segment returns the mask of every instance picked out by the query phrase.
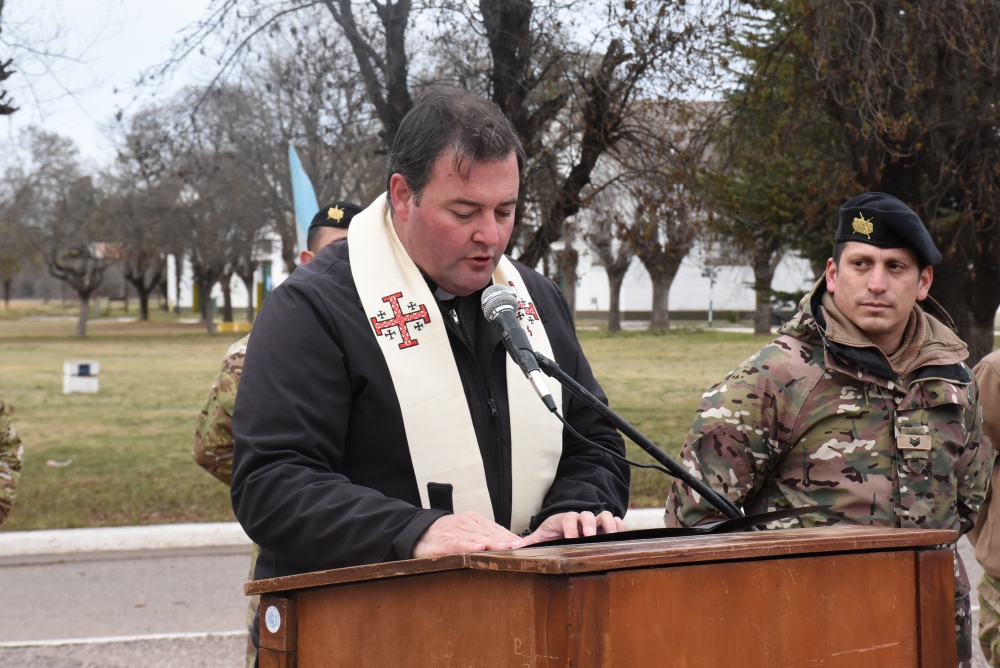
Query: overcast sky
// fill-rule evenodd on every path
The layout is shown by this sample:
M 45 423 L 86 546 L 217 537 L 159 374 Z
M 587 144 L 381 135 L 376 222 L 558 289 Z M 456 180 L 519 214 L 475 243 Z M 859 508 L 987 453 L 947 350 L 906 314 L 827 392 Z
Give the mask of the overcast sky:
M 77 144 L 84 158 L 99 163 L 107 162 L 112 156 L 111 145 L 103 128 L 112 122 L 116 110 L 130 105 L 129 110 L 140 106 L 153 92 L 136 90 L 134 83 L 143 70 L 166 60 L 181 30 L 204 16 L 210 0 L 6 0 L 0 22 L 0 58 L 14 57 L 16 73 L 5 83 L 20 110 L 9 117 L 0 117 L 0 153 L 14 139 L 21 128 L 31 124 L 71 137 Z M 168 91 L 160 89 L 158 94 L 162 95 L 184 84 L 205 80 L 209 73 L 207 64 L 193 63 L 172 79 Z M 36 59 L 18 47 L 27 43 L 29 47 L 62 50 L 69 58 L 51 57 Z M 137 91 L 141 98 L 133 103 Z

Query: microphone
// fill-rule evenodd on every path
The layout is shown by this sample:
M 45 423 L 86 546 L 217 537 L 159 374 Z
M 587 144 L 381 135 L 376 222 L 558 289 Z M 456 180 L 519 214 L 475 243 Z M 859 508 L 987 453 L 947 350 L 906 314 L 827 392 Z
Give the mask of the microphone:
M 517 295 L 509 286 L 495 284 L 486 288 L 482 295 L 481 304 L 485 318 L 496 327 L 507 351 L 520 368 L 548 409 L 553 413 L 557 411 L 557 406 L 544 380 L 528 337 L 519 324 L 516 316 L 517 308 Z

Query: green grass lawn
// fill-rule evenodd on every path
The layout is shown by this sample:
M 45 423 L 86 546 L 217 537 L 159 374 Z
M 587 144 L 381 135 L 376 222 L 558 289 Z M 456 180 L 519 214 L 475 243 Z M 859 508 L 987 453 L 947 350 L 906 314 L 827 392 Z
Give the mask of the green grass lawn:
M 771 339 L 736 333 L 679 330 L 659 335 L 646 332 L 625 332 L 613 335 L 605 332 L 580 332 L 580 337 L 595 374 L 608 396 L 611 408 L 671 456 L 676 457 L 685 438 L 695 410 L 703 392 Z M 663 506 L 671 480 L 664 472 L 633 468 L 630 504 L 635 507 Z M 655 462 L 636 445 L 627 441 L 628 456 L 635 461 L 649 463 Z
M 86 340 L 75 339 L 75 320 L 54 317 L 75 314 L 75 306 L 34 308 L 31 319 L 16 308 L 4 313 L 0 305 L 0 397 L 16 408 L 15 423 L 25 445 L 24 467 L 13 512 L 2 530 L 15 530 L 233 520 L 227 488 L 197 467 L 190 455 L 196 418 L 226 349 L 240 334 L 208 336 L 201 325 L 179 322 L 176 317 L 156 312 L 151 323 L 121 322 L 112 316 L 92 319 Z M 767 341 L 751 335 L 681 331 L 658 335 L 638 331 L 612 335 L 599 331 L 581 331 L 580 336 L 596 375 L 610 398 L 612 408 L 672 455 L 677 453 L 702 391 Z M 100 360 L 99 394 L 62 394 L 63 361 L 75 359 Z M 670 480 L 658 471 L 633 470 L 633 506 L 661 506 Z M 639 461 L 653 461 L 631 443 L 628 455 Z M 50 462 L 73 462 L 61 467 L 46 465 Z

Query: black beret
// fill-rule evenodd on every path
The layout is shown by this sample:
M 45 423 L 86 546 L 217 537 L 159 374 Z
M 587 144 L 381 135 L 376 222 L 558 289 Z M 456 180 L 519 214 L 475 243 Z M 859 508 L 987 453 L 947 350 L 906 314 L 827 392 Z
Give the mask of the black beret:
M 313 218 L 310 224 L 309 229 L 320 227 L 330 227 L 344 229 L 348 229 L 350 223 L 354 216 L 358 214 L 362 209 L 356 204 L 344 201 L 338 201 L 321 208 Z
M 917 254 L 923 264 L 936 265 L 943 259 L 925 226 L 916 213 L 895 197 L 884 193 L 872 192 L 855 197 L 844 203 L 840 210 L 835 242 L 856 241 L 884 248 L 910 248 Z

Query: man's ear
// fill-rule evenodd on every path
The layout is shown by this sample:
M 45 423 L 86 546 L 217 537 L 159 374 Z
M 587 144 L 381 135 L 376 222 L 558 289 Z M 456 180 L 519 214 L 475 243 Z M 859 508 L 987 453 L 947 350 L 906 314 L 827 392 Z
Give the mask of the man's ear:
M 828 258 L 825 273 L 827 292 L 833 294 L 835 290 L 837 268 L 836 264 L 832 258 Z
M 933 279 L 933 266 L 926 266 L 921 272 L 918 281 L 918 290 L 916 298 L 918 302 L 927 298 Z
M 391 176 L 389 186 L 389 195 L 392 205 L 393 211 L 404 221 L 408 219 L 411 210 L 415 204 L 412 190 L 410 189 L 406 180 L 401 174 L 396 173 Z

